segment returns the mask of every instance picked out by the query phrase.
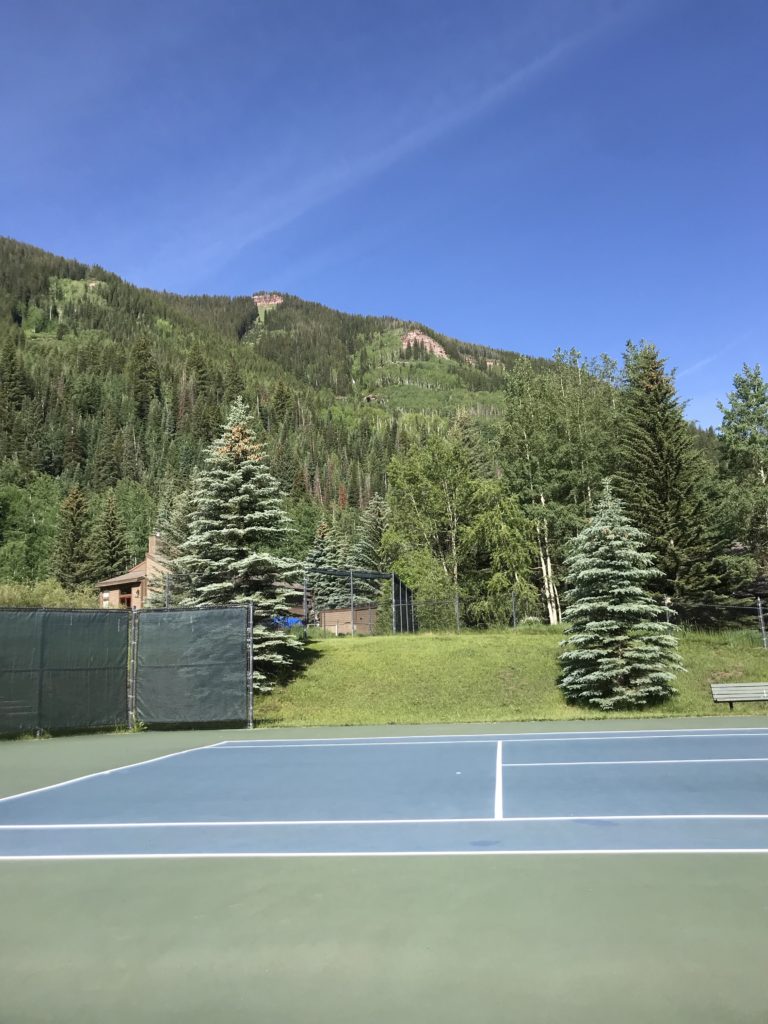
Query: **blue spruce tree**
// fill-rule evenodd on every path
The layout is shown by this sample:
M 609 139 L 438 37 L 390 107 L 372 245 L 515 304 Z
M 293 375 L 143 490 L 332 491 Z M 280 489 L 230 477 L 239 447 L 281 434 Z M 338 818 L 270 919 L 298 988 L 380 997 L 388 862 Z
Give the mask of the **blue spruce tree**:
M 654 601 L 647 587 L 661 575 L 653 565 L 653 557 L 644 550 L 645 535 L 630 523 L 619 500 L 614 497 L 607 482 L 593 519 L 574 539 L 566 563 L 568 588 L 564 618 L 568 625 L 560 656 L 561 671 L 560 686 L 569 701 L 605 710 L 640 708 L 665 700 L 676 692 L 670 683 L 682 668 L 672 627 L 666 622 L 664 609 Z
M 263 445 L 256 438 L 247 407 L 240 398 L 234 402 L 221 435 L 206 449 L 203 466 L 196 476 L 191 493 L 187 536 L 175 561 L 191 591 L 182 603 L 193 605 L 217 605 L 252 602 L 254 617 L 253 665 L 255 686 L 266 687 L 289 668 L 302 643 L 279 628 L 277 621 L 288 614 L 287 600 L 295 590 L 300 567 L 292 560 L 274 554 L 290 529 L 279 486 L 267 467 Z

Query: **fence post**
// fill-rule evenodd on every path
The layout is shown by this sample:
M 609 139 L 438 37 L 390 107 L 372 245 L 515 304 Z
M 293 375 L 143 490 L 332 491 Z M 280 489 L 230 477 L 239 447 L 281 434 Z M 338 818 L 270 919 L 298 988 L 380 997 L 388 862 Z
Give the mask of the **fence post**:
M 766 635 L 766 630 L 763 609 L 761 597 L 757 597 L 757 606 L 759 623 L 762 639 L 763 648 L 768 648 L 768 638 Z
M 43 732 L 42 723 L 42 710 L 44 686 L 45 660 L 45 640 L 47 613 L 46 609 L 38 610 L 40 624 L 39 651 L 37 670 L 37 697 L 36 720 L 35 737 L 40 738 Z
M 454 598 L 455 621 L 456 625 L 456 631 L 458 634 L 461 630 L 460 615 L 460 598 L 458 592 L 456 592 Z
M 136 711 L 137 667 L 139 621 L 138 616 L 138 609 L 131 607 L 130 612 L 130 664 L 128 682 L 128 710 L 129 728 L 134 729 L 137 723 Z
M 303 580 L 303 606 L 304 640 L 306 641 L 308 637 L 308 595 L 307 576 L 305 572 Z
M 395 583 L 395 574 L 391 573 L 391 587 L 392 595 L 391 599 L 392 609 L 392 634 L 395 635 L 397 631 L 396 626 L 396 606 Z
M 513 629 L 517 626 L 516 600 L 516 593 L 513 589 L 512 596 L 512 607 Z
M 355 637 L 355 613 L 354 590 L 354 582 L 352 569 L 349 569 L 349 576 L 350 598 L 351 624 L 351 635 Z
M 247 728 L 252 729 L 253 725 L 254 696 L 253 685 L 253 602 L 247 603 L 246 652 L 247 718 Z

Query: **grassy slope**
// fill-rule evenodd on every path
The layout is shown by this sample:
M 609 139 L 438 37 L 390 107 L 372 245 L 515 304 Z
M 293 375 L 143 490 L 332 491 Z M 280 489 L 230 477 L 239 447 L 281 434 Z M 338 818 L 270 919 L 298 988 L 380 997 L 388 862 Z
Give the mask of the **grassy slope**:
M 508 630 L 503 632 L 332 639 L 318 641 L 313 647 L 319 655 L 297 682 L 255 701 L 256 724 L 268 726 L 332 725 L 555 720 L 619 717 L 568 706 L 556 686 L 559 632 L 543 628 L 536 631 Z M 717 681 L 751 681 L 768 679 L 768 656 L 752 633 L 723 632 L 718 634 L 688 633 L 681 637 L 681 651 L 687 671 L 677 679 L 678 696 L 661 706 L 644 713 L 649 716 L 729 714 L 727 706 L 713 704 L 708 684 Z M 766 714 L 768 704 L 737 704 L 732 714 Z

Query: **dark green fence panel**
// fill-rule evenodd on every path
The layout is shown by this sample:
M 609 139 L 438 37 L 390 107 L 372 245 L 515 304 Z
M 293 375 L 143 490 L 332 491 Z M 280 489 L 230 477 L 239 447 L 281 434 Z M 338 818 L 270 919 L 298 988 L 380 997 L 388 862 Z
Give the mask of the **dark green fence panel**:
M 0 734 L 12 734 L 32 732 L 39 728 L 39 716 L 42 651 L 40 640 L 42 631 L 42 613 L 35 610 L 9 610 L 0 611 Z
M 127 661 L 130 624 L 130 616 L 124 611 L 51 611 L 44 612 L 43 645 L 45 662 L 40 703 L 41 728 L 48 730 L 92 728 L 108 726 L 126 726 L 128 722 Z
M 247 723 L 249 713 L 249 684 L 247 635 L 248 611 L 246 605 L 217 608 L 143 610 L 138 613 L 138 632 L 134 682 L 136 719 L 147 724 Z
M 0 614 L 0 734 L 15 734 L 42 729 L 48 731 L 84 729 L 128 725 L 127 689 L 127 661 L 130 620 L 125 612 L 28 609 L 1 609 Z

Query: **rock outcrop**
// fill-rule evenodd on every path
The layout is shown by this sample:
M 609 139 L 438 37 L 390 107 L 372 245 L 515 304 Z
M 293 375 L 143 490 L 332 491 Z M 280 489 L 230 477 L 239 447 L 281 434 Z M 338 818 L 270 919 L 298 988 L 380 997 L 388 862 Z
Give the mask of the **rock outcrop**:
M 403 351 L 415 346 L 421 346 L 426 352 L 439 358 L 445 359 L 449 358 L 443 346 L 425 333 L 419 330 L 411 330 L 404 334 L 401 339 Z
M 280 304 L 284 301 L 282 296 L 276 293 L 254 293 L 251 298 L 258 309 L 272 308 Z

